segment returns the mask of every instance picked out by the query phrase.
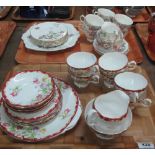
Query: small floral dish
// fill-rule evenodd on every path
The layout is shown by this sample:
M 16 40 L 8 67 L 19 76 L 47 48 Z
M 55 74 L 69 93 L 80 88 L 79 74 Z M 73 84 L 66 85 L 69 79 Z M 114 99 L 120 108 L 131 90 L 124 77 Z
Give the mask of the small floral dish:
M 13 76 L 8 80 L 6 82 L 3 89 L 2 90 L 2 96 L 5 103 L 9 106 L 15 108 L 25 110 L 23 109 L 31 108 L 35 108 L 45 103 L 49 100 L 49 97 L 53 97 L 54 95 L 54 82 L 52 78 L 46 73 L 44 73 L 40 71 L 26 71 L 18 73 L 17 74 Z

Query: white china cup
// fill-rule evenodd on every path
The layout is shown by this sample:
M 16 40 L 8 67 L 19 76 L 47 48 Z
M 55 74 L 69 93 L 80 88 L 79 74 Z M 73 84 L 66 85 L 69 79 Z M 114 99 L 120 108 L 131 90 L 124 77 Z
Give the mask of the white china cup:
M 133 23 L 133 20 L 129 17 L 127 15 L 121 14 L 116 14 L 114 18 L 114 22 L 119 26 L 122 31 L 124 35 L 125 36 L 126 36 L 129 30 Z
M 142 75 L 138 73 L 130 72 L 124 72 L 115 76 L 114 80 L 116 88 L 122 90 L 127 94 L 129 95 L 130 99 L 132 108 L 135 108 L 137 106 L 142 106 L 147 107 L 151 105 L 152 103 L 151 99 L 148 99 L 147 96 L 147 90 L 148 82 L 146 78 Z
M 114 83 L 114 77 L 121 72 L 130 70 L 134 70 L 136 67 L 137 66 L 135 61 L 131 61 L 129 62 L 127 57 L 126 55 L 119 52 L 108 52 L 110 53 L 106 53 L 99 58 L 98 63 L 100 71 L 101 80 L 103 80 L 105 86 L 109 88 L 113 88 L 115 86 Z
M 95 132 L 96 136 L 102 139 L 109 139 L 113 138 L 113 135 L 119 134 L 126 130 L 131 124 L 132 119 L 130 115 L 129 117 L 129 111 L 131 116 L 132 115 L 128 108 L 130 100 L 128 95 L 122 91 L 118 90 L 115 90 L 105 94 L 99 96 L 86 106 L 85 112 L 84 117 L 85 115 L 85 120 L 88 126 Z
M 105 50 L 117 51 L 122 45 L 123 41 L 123 35 L 120 29 L 115 23 L 109 22 L 104 22 L 104 23 L 101 28 L 101 29 L 97 31 L 96 38 L 96 40 L 99 46 L 103 48 Z
M 108 9 L 104 8 L 99 8 L 97 11 L 93 10 L 93 13 L 101 17 L 101 19 L 102 17 L 104 21 L 108 21 L 113 22 L 113 21 L 115 14 L 114 12 Z
M 97 15 L 91 14 L 89 14 L 85 16 L 83 15 L 80 16 L 80 20 L 82 24 L 82 29 L 84 33 L 85 34 L 87 39 L 89 42 L 93 42 L 94 39 L 96 35 L 96 32 L 100 29 L 104 22 L 104 20 L 100 17 Z
M 73 80 L 75 85 L 80 88 L 82 88 L 87 87 L 89 83 L 99 83 L 99 69 L 97 65 L 96 66 L 97 59 L 95 55 L 91 53 L 87 52 L 77 52 L 68 56 L 67 59 L 68 71 L 70 75 Z

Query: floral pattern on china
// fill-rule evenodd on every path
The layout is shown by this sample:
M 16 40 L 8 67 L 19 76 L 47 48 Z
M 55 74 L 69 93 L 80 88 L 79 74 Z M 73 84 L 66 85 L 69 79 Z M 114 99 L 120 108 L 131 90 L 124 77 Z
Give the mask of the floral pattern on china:
M 10 104 L 14 106 L 30 106 L 37 103 L 44 101 L 49 96 L 53 93 L 54 84 L 53 81 L 49 75 L 45 73 L 38 71 L 29 71 L 25 72 L 22 72 L 17 74 L 11 78 L 7 81 L 5 86 L 2 92 L 4 99 L 8 101 L 9 103 Z
M 71 86 L 64 82 L 58 79 L 54 78 L 53 78 L 56 85 L 57 85 L 61 92 L 62 96 L 62 107 L 59 113 L 55 118 L 54 120 L 50 120 L 47 122 L 43 124 L 31 126 L 25 126 L 14 123 L 7 115 L 4 109 L 3 103 L 1 101 L 0 104 L 0 128 L 10 136 L 16 139 L 28 142 L 38 142 L 44 140 L 48 140 L 58 136 L 71 129 L 76 125 L 81 115 L 82 111 L 82 107 L 77 93 Z M 1 98 L 1 92 L 0 94 L 0 100 Z
M 47 48 L 58 46 L 62 44 L 67 41 L 68 37 L 68 33 L 67 29 L 64 25 L 60 23 L 50 22 L 45 22 L 43 23 L 42 23 L 32 26 L 30 30 L 30 38 L 32 42 L 33 43 L 38 46 L 42 47 Z
M 66 40 L 64 43 L 65 44 L 58 45 L 60 46 L 48 47 L 47 48 L 44 46 L 40 46 L 40 41 L 38 46 L 37 44 L 36 46 L 36 44 L 32 42 L 31 31 L 34 27 L 35 26 L 37 29 L 38 25 L 34 25 L 30 27 L 27 31 L 23 34 L 22 39 L 24 43 L 26 48 L 36 51 L 51 52 L 53 52 L 65 49 L 72 47 L 76 44 L 77 41 L 80 36 L 79 30 L 78 32 L 77 29 L 71 24 L 65 23 L 61 23 L 62 27 L 66 28 L 67 31 Z M 54 22 L 46 22 L 44 23 L 40 23 L 43 24 L 49 25 L 54 24 L 52 25 L 56 24 L 59 24 L 60 26 L 60 23 Z M 62 30 L 57 31 L 60 32 L 64 30 Z M 45 45 L 45 41 L 43 44 Z M 43 35 L 42 33 L 41 35 Z

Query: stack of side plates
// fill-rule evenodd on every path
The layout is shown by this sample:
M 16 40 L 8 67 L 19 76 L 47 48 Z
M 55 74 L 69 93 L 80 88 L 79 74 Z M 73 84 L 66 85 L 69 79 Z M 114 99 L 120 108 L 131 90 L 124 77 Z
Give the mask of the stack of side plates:
M 0 108 L 0 126 L 4 132 L 8 133 L 12 137 L 21 140 L 29 142 L 35 142 L 44 140 L 48 140 L 57 136 L 74 127 L 76 124 L 81 114 L 82 110 L 81 106 L 80 101 L 77 94 L 71 86 L 60 80 L 55 77 L 51 77 L 49 74 L 39 71 L 25 71 L 16 74 L 7 81 L 4 86 L 2 90 L 2 94 Z
M 22 39 L 24 43 L 26 48 L 36 51 L 50 52 L 54 51 L 53 52 L 69 48 L 75 45 L 80 35 L 79 31 L 71 24 L 66 23 L 48 22 L 44 22 L 42 23 L 33 25 L 23 34 Z

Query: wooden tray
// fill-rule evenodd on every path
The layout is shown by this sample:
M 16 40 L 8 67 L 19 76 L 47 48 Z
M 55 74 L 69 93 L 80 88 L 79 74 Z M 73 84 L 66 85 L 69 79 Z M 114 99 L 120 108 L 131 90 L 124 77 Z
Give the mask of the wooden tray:
M 150 14 L 154 12 L 155 12 L 155 6 L 149 6 L 147 7 L 146 7 L 148 11 Z
M 146 23 L 142 24 L 136 24 L 136 26 L 135 27 L 138 34 L 142 42 L 148 56 L 152 61 L 155 61 L 155 53 L 149 50 L 147 46 L 148 32 L 148 24 Z
M 73 7 L 70 7 L 70 17 L 64 19 L 58 18 L 31 18 L 21 17 L 19 13 L 19 7 L 16 7 L 12 14 L 12 18 L 13 20 L 22 21 L 48 21 L 46 20 L 55 21 L 61 21 L 70 20 L 74 17 L 75 11 L 75 7 L 71 6 Z
M 10 38 L 12 34 L 15 29 L 16 25 L 16 23 L 11 21 L 0 21 L 0 55 L 1 57 L 5 49 L 9 39 Z
M 0 19 L 2 19 L 7 16 L 7 15 L 11 9 L 11 7 L 9 6 L 7 6 L 3 8 L 0 12 Z
M 17 50 L 17 53 L 15 58 L 17 62 L 23 64 L 48 63 L 65 63 L 66 61 L 67 56 L 74 52 L 81 51 L 85 51 L 93 53 L 98 57 L 100 56 L 94 51 L 93 46 L 92 44 L 87 41 L 85 36 L 80 27 L 80 21 L 72 20 L 74 21 L 67 21 L 67 23 L 70 23 L 74 25 L 80 32 L 80 38 L 79 40 L 74 47 L 57 52 L 53 53 L 55 54 L 48 53 L 38 52 L 25 48 L 24 44 L 22 40 L 21 41 Z M 135 36 L 133 32 L 131 30 L 126 38 L 129 43 L 129 47 L 130 45 L 128 56 L 129 60 L 134 60 L 138 63 L 140 63 L 143 61 L 143 57 Z M 33 24 L 31 23 L 27 28 L 31 26 Z
M 149 20 L 150 15 L 146 8 L 144 8 L 141 13 L 137 16 L 133 18 L 132 18 L 134 23 L 141 22 L 148 22 Z M 124 14 L 124 12 L 121 7 L 114 7 L 113 10 L 115 13 L 120 13 Z M 92 7 L 87 7 L 86 10 L 86 14 L 91 13 L 92 13 Z
M 103 141 L 97 139 L 95 135 L 89 130 L 85 122 L 84 121 L 84 117 L 82 113 L 82 115 L 78 123 L 75 128 L 49 142 L 42 142 L 38 144 L 33 144 L 23 143 L 12 139 L 0 131 L 0 148 L 137 148 L 136 142 L 150 142 L 155 143 L 155 103 L 150 108 L 146 108 L 140 107 L 133 111 L 133 121 L 131 127 L 125 132 L 120 136 L 113 140 Z M 19 65 L 12 69 L 6 78 L 6 80 L 14 73 L 26 70 L 40 70 L 48 72 L 53 74 L 60 78 L 61 78 L 69 83 L 74 87 L 68 76 L 67 65 L 61 64 L 43 64 L 41 65 Z M 101 94 L 109 91 L 107 88 L 103 87 L 103 83 L 98 85 L 91 85 L 87 88 L 83 89 L 78 89 L 75 87 L 79 95 L 81 102 L 83 106 L 83 112 L 86 104 L 92 99 L 97 96 Z M 143 74 L 147 78 L 149 83 L 148 88 L 148 97 L 152 99 L 153 102 L 155 102 L 155 93 L 153 89 L 147 74 L 144 69 L 138 66 L 136 72 Z

